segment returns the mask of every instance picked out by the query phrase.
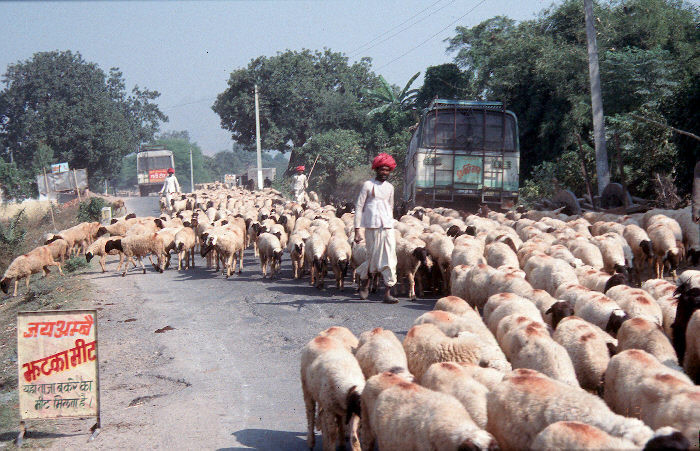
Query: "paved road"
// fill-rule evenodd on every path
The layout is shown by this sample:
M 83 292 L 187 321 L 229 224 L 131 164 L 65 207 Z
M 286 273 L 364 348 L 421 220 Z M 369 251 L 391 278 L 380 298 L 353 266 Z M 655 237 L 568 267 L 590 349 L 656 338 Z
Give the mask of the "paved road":
M 318 332 L 333 325 L 344 325 L 357 334 L 377 326 L 391 329 L 402 339 L 415 318 L 432 307 L 434 300 L 402 301 L 397 305 L 381 304 L 379 294 L 367 301 L 359 300 L 351 287 L 341 294 L 333 287 L 320 291 L 308 286 L 308 280 L 291 280 L 291 264 L 285 254 L 280 278 L 264 281 L 250 248 L 246 252 L 244 272 L 228 279 L 205 268 L 198 256 L 196 269 L 180 272 L 171 269 L 160 275 L 150 267 L 146 275 L 132 270 L 124 279 L 112 272 L 100 273 L 97 265 L 89 276 L 97 287 L 95 304 L 100 310 L 100 351 L 102 386 L 103 431 L 95 442 L 100 447 L 214 448 L 274 450 L 306 450 L 306 422 L 299 378 L 299 350 Z M 156 198 L 134 198 L 127 201 L 128 210 L 141 216 L 156 214 Z M 84 436 L 58 436 L 55 447 L 73 447 L 84 442 Z M 173 328 L 158 334 L 154 332 L 167 326 Z M 315 449 L 321 449 L 319 438 Z M 114 263 L 107 268 L 114 271 Z

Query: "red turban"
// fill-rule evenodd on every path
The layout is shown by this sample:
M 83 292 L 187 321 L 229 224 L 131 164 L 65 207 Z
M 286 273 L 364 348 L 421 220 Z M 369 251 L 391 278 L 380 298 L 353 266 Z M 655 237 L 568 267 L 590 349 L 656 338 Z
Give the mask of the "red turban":
M 385 153 L 381 153 L 375 157 L 372 163 L 372 169 L 375 170 L 383 166 L 387 166 L 392 172 L 396 167 L 396 163 L 394 159 L 391 155 Z
M 305 166 L 301 165 L 296 167 L 296 171 L 301 171 L 303 172 L 305 170 Z
M 174 174 L 174 172 L 175 172 L 173 168 L 169 168 L 167 171 L 168 174 Z

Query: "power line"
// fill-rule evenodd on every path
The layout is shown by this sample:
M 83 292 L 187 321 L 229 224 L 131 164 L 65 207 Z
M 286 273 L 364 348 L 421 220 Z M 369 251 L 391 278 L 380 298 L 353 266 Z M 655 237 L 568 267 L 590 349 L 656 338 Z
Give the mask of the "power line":
M 363 52 L 371 49 L 397 36 L 403 32 L 407 30 L 413 26 L 425 20 L 436 13 L 444 9 L 454 3 L 457 0 L 451 0 L 446 4 L 432 12 L 426 16 L 412 23 L 408 26 L 401 29 L 382 40 L 364 49 L 363 48 Z M 359 52 L 354 52 L 348 56 L 352 57 L 354 56 Z
M 207 101 L 215 100 L 218 97 L 206 97 L 208 98 L 203 98 L 195 101 L 179 104 L 161 108 L 161 110 L 167 110 L 190 105 L 201 103 Z
M 348 53 L 353 56 L 354 54 L 383 36 L 406 23 L 434 6 L 443 0 L 437 0 L 432 4 L 415 14 L 399 24 L 389 29 L 363 44 L 357 48 Z
M 484 3 L 486 2 L 486 0 L 482 0 L 464 14 L 454 21 L 449 24 L 445 27 L 422 42 L 389 62 L 375 69 L 377 71 L 378 71 L 392 64 L 405 56 L 428 42 L 438 35 L 454 25 Z

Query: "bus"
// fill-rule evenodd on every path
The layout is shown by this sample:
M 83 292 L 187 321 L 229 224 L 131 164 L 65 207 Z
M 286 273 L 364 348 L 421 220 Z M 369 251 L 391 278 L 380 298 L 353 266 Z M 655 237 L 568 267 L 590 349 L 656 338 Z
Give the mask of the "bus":
M 173 152 L 163 146 L 155 145 L 144 145 L 139 148 L 136 161 L 137 169 L 137 180 L 139 188 L 140 196 L 147 196 L 153 193 L 159 192 L 162 187 L 167 174 L 168 168 L 174 168 Z
M 519 186 L 519 165 L 520 157 L 517 119 L 514 113 L 505 109 L 501 102 L 436 99 L 422 112 L 419 124 L 409 143 L 406 157 L 403 199 L 407 207 L 423 206 L 430 207 L 441 206 L 467 210 L 472 210 L 481 203 L 506 209 L 517 203 Z

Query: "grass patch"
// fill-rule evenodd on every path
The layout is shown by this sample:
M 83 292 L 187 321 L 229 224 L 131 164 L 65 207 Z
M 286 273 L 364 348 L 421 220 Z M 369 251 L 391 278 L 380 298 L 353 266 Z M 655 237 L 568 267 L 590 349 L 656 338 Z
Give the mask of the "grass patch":
M 80 256 L 78 257 L 73 257 L 65 261 L 65 262 L 62 266 L 64 272 L 74 273 L 73 272 L 89 267 L 89 263 L 86 261 L 85 257 Z
M 86 265 L 77 270 L 70 276 L 62 277 L 54 270 L 48 277 L 39 279 L 37 275 L 32 276 L 29 293 L 25 292 L 24 283 L 20 284 L 19 294 L 16 298 L 3 294 L 0 298 L 0 431 L 11 433 L 12 437 L 7 434 L 2 434 L 2 439 L 14 440 L 14 434 L 18 431 L 19 417 L 18 395 L 17 391 L 18 377 L 16 316 L 19 311 L 64 310 L 87 308 L 93 304 L 85 302 L 91 299 L 91 290 L 89 281 L 74 276 L 83 272 L 88 265 L 83 258 L 78 258 Z M 46 446 L 45 439 L 40 442 L 27 438 L 24 446 Z M 41 427 L 45 430 L 53 427 L 49 421 Z M 0 449 L 5 444 L 0 440 Z

